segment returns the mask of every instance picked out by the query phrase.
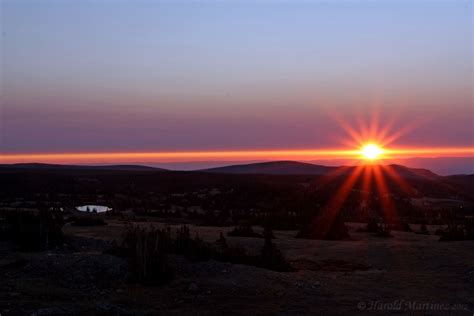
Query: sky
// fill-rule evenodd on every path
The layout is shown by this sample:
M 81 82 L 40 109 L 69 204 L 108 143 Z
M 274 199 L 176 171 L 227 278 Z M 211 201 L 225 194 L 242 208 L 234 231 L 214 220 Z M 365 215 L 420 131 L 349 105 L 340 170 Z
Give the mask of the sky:
M 390 127 L 387 133 L 395 135 L 389 146 L 408 148 L 474 148 L 473 2 L 460 0 L 444 1 L 262 1 L 211 1 L 1 0 L 0 142 L 2 155 L 20 155 L 17 161 L 38 160 L 34 154 L 235 151 L 324 149 L 331 148 L 350 149 L 348 127 L 363 135 L 363 125 L 371 125 L 377 119 L 378 131 Z M 44 158 L 56 162 L 81 162 L 81 158 Z M 83 162 L 115 162 L 112 156 Z M 181 158 L 189 162 L 197 157 Z M 228 161 L 229 156 L 216 158 Z

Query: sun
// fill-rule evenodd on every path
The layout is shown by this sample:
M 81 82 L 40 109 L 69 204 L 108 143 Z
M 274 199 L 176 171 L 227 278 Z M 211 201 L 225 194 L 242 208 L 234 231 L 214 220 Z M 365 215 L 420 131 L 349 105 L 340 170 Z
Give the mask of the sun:
M 381 157 L 379 156 L 385 151 L 379 146 L 375 144 L 371 143 L 363 146 L 361 150 L 361 153 L 365 159 L 371 160 L 375 160 Z

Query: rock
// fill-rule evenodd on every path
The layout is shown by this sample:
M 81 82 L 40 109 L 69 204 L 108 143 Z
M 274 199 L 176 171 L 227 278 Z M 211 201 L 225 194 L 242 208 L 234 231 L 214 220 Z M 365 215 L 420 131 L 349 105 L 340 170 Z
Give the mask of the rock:
M 35 316 L 47 315 L 49 316 L 60 315 L 69 315 L 74 314 L 74 311 L 69 308 L 63 307 L 59 307 L 58 306 L 54 307 L 42 308 L 37 310 L 30 315 Z
M 14 260 L 8 263 L 1 266 L 1 268 L 8 270 L 13 269 L 19 269 L 24 267 L 29 264 L 29 260 L 23 259 L 25 258 L 19 258 L 21 259 Z
M 33 257 L 28 265 L 21 271 L 29 277 L 40 277 L 47 275 L 66 288 L 77 289 L 91 295 L 97 295 L 100 291 L 110 287 L 117 286 L 125 280 L 126 273 L 128 269 L 128 264 L 126 259 L 97 253 L 67 254 L 59 253 L 51 254 Z
M 469 273 L 468 271 L 468 281 L 474 283 L 474 271 L 470 271 Z
M 98 312 L 102 312 L 102 313 L 106 312 L 110 313 L 111 312 L 118 313 L 123 310 L 122 309 L 121 307 L 116 305 L 105 302 L 101 302 L 103 303 L 97 303 L 96 306 L 96 311 Z
M 187 291 L 192 294 L 197 294 L 199 292 L 199 288 L 195 282 L 192 282 L 188 287 Z

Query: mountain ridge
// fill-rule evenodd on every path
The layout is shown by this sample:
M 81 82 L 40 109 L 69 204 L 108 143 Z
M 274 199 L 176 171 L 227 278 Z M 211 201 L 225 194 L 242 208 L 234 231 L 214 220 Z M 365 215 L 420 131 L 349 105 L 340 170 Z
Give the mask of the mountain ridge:
M 332 173 L 344 174 L 352 172 L 357 166 L 328 166 L 292 161 L 274 161 L 270 162 L 265 162 L 239 165 L 241 164 L 198 170 L 199 172 L 238 174 L 262 174 L 285 175 L 328 175 Z M 406 166 L 395 164 L 391 164 L 389 165 L 382 165 L 405 177 L 434 179 L 442 177 L 427 169 L 419 168 L 411 168 Z
M 273 161 L 243 164 L 237 164 L 218 167 L 185 171 L 173 170 L 143 165 L 79 165 L 46 164 L 44 163 L 30 163 L 0 164 L 0 170 L 88 170 L 131 171 L 142 171 L 157 172 L 155 171 L 180 172 L 213 173 L 218 174 L 257 174 L 280 175 L 330 175 L 334 173 L 343 175 L 353 171 L 356 166 L 329 166 L 304 162 L 285 160 L 280 161 Z M 422 168 L 413 168 L 398 164 L 379 165 L 385 166 L 384 170 L 390 171 L 390 169 L 403 177 L 412 178 L 421 178 L 433 180 L 443 178 L 462 176 L 473 176 L 470 174 L 461 174 L 442 176 L 435 173 L 428 169 Z
M 256 174 L 293 175 L 297 174 L 320 175 L 326 174 L 330 171 L 337 169 L 341 167 L 334 167 L 301 162 L 293 161 L 272 161 L 268 162 L 264 162 L 245 164 L 239 164 L 206 169 L 196 170 L 200 172 L 219 173 L 244 174 Z
M 0 169 L 8 169 L 31 170 L 106 170 L 129 171 L 169 171 L 166 169 L 160 168 L 142 165 L 70 165 L 56 164 L 34 163 L 18 163 L 14 164 L 0 164 Z

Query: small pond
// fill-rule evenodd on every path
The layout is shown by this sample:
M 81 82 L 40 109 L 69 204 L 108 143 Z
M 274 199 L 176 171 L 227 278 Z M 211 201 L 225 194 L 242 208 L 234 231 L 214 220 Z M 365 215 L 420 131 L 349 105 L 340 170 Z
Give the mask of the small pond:
M 100 213 L 104 213 L 113 209 L 106 206 L 100 205 L 82 205 L 84 206 L 80 206 L 76 207 L 76 210 L 83 212 Z

